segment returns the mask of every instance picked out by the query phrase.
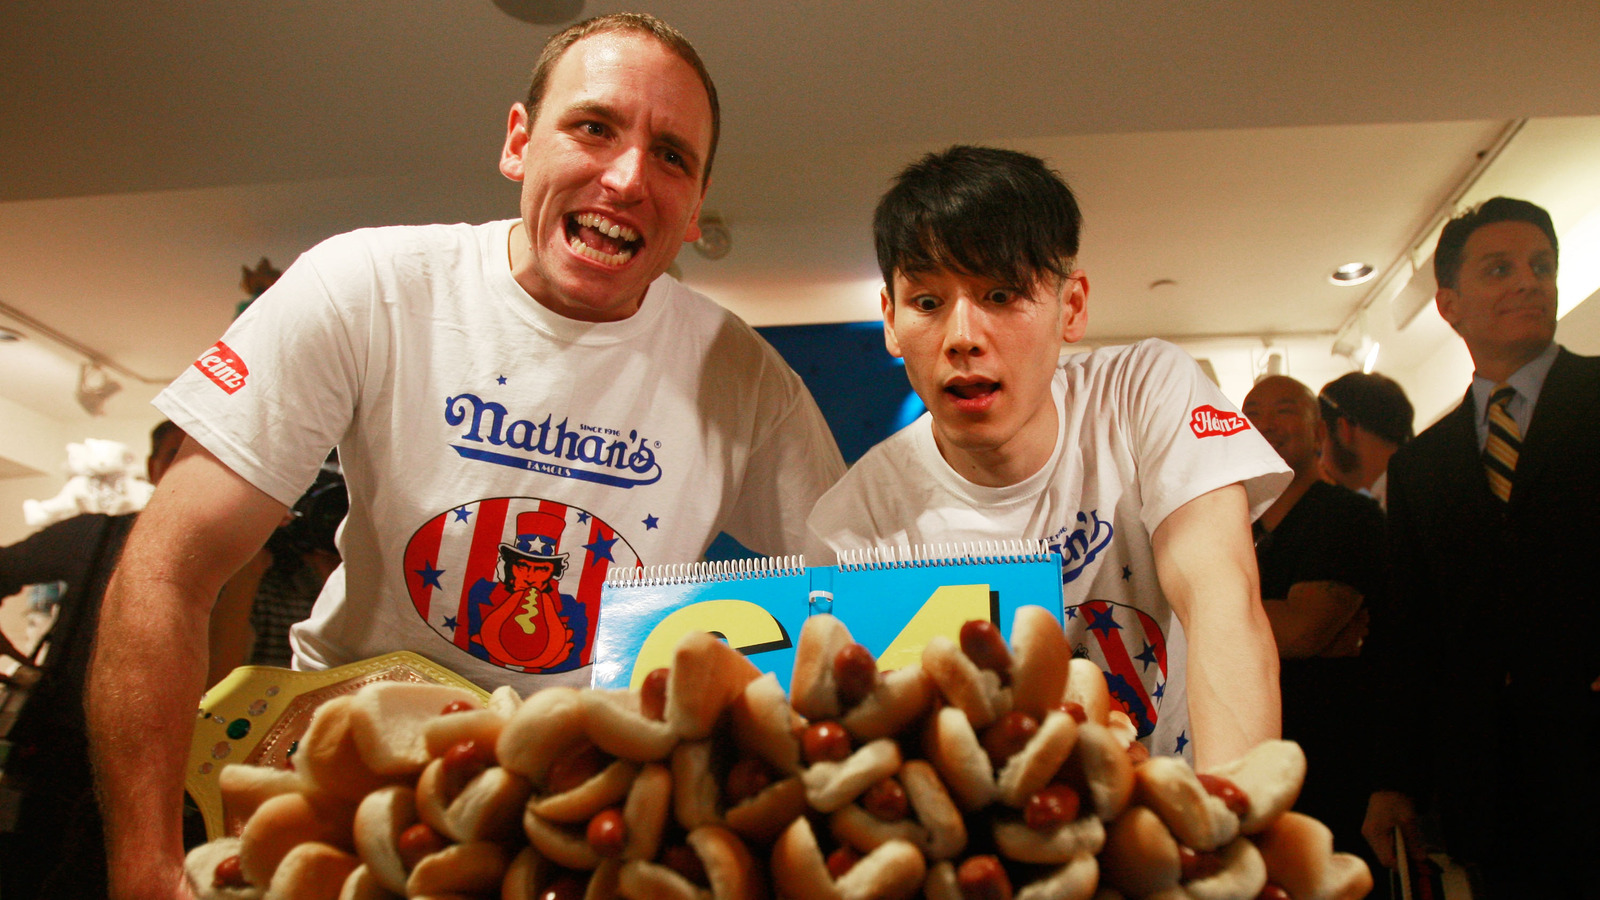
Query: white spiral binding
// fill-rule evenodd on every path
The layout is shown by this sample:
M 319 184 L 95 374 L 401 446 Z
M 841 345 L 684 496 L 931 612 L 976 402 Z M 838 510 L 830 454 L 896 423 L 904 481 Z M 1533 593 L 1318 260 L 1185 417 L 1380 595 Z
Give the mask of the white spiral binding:
M 842 571 L 856 571 L 972 564 L 1046 561 L 1051 557 L 1047 541 L 1017 539 L 1013 540 L 928 544 L 864 548 L 845 551 L 839 555 L 838 568 Z
M 612 588 L 734 581 L 765 577 L 785 576 L 801 574 L 805 571 L 804 557 L 799 555 L 791 556 L 752 558 L 721 561 L 705 561 L 696 563 L 661 565 L 610 570 L 603 584 Z

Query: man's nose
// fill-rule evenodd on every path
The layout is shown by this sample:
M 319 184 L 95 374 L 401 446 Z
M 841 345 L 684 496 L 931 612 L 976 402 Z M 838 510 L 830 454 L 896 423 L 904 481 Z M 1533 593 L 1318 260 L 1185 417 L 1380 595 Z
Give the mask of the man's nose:
M 608 163 L 601 177 L 601 185 L 610 192 L 622 197 L 629 198 L 636 196 L 641 192 L 644 182 L 646 159 L 646 153 L 643 148 L 633 147 L 624 147 L 617 152 Z
M 982 334 L 983 315 L 974 300 L 964 297 L 958 297 L 951 305 L 950 313 L 946 329 L 946 349 L 949 354 L 968 355 L 982 352 L 983 345 Z

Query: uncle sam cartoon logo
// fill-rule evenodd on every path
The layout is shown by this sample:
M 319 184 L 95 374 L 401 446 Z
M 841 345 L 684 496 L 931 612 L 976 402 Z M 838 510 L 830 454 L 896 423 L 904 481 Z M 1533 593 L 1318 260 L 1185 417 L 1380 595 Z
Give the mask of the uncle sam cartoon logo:
M 1074 655 L 1091 659 L 1103 669 L 1112 700 L 1130 716 L 1142 738 L 1154 731 L 1166 685 L 1168 667 L 1166 638 L 1153 618 L 1134 607 L 1101 600 L 1095 600 L 1065 609 L 1067 631 L 1074 648 Z
M 555 674 L 590 664 L 603 584 L 608 571 L 615 566 L 634 568 L 641 563 L 629 544 L 606 523 L 584 510 L 546 499 L 517 497 L 486 499 L 449 510 L 428 521 L 412 536 L 405 553 L 406 585 L 417 613 L 442 637 L 474 657 L 512 671 Z

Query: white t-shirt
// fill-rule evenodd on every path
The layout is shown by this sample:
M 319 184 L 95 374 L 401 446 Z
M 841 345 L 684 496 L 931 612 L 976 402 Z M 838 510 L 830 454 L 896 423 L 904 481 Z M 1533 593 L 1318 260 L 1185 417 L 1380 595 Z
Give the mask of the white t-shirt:
M 1153 753 L 1190 755 L 1185 679 L 1187 649 L 1183 631 L 1158 584 L 1150 536 L 1168 514 L 1199 495 L 1240 481 L 1246 487 L 1252 518 L 1265 510 L 1293 477 L 1288 467 L 1182 350 L 1152 339 L 1132 346 L 1106 348 L 1064 359 L 1054 378 L 1053 395 L 1061 412 L 1055 450 L 1043 469 L 1016 485 L 996 488 L 973 484 L 953 470 L 938 451 L 927 414 L 869 451 L 818 503 L 809 521 L 815 537 L 835 550 L 941 542 L 1044 538 L 1062 556 L 1065 622 L 1075 654 L 1093 659 L 1105 669 L 1113 697 L 1123 703 Z
M 487 687 L 510 682 L 527 691 L 550 683 L 587 683 L 602 580 L 610 567 L 697 561 L 720 529 L 756 551 L 773 555 L 803 552 L 809 508 L 845 468 L 830 432 L 801 380 L 750 327 L 709 300 L 664 275 L 651 285 L 639 312 L 622 322 L 584 323 L 555 315 L 533 300 L 510 274 L 506 246 L 511 220 L 486 224 L 365 229 L 333 238 L 308 251 L 155 404 L 231 469 L 279 501 L 291 506 L 309 485 L 330 447 L 338 446 L 352 505 L 338 537 L 345 564 L 329 580 L 309 618 L 291 631 L 296 667 L 321 669 L 404 648 L 420 653 Z M 507 559 L 565 563 L 558 578 L 512 579 Z

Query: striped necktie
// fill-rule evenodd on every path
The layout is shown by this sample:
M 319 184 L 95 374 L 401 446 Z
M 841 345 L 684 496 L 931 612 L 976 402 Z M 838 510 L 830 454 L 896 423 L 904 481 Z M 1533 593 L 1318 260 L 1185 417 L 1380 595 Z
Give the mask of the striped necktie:
M 1516 393 L 1515 389 L 1508 384 L 1502 383 L 1494 387 L 1489 400 L 1487 413 L 1488 431 L 1483 458 L 1491 491 L 1502 502 L 1508 501 L 1521 444 L 1521 437 L 1516 423 L 1507 410 L 1507 406 Z

